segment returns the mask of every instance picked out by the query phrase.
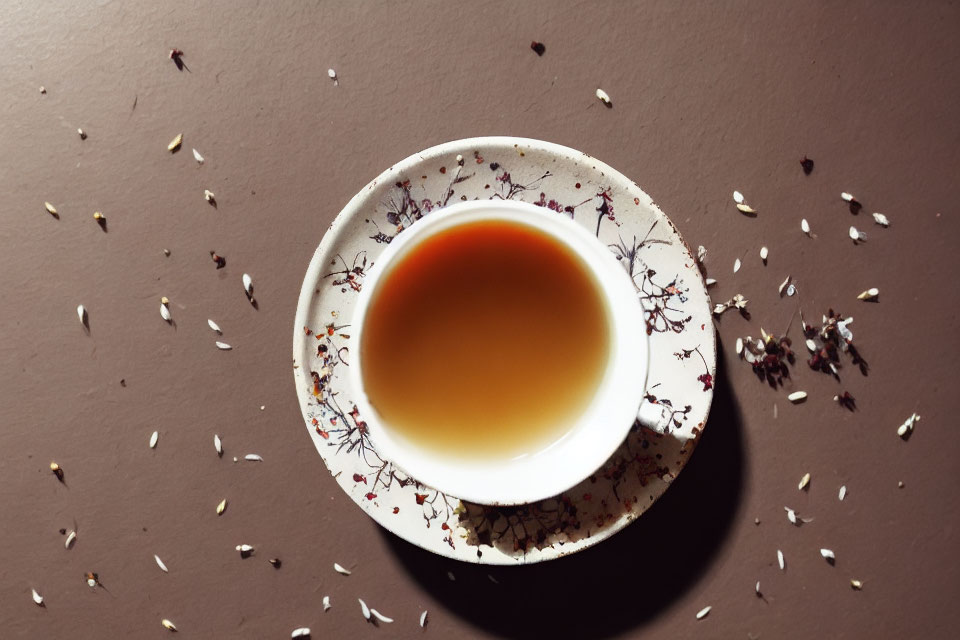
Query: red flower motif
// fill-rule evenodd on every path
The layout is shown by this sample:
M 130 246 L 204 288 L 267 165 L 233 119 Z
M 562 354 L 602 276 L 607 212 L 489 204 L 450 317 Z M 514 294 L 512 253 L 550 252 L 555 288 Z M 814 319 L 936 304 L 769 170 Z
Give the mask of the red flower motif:
M 365 495 L 365 496 L 367 500 L 372 500 L 376 498 L 377 496 L 378 495 L 372 492 L 370 492 Z
M 424 504 L 425 500 L 428 496 L 427 494 L 421 494 L 417 493 L 416 495 L 415 493 L 417 505 L 421 505 Z
M 713 385 L 713 377 L 708 373 L 700 375 L 697 379 L 704 384 L 703 392 L 711 389 Z
M 366 485 L 367 481 L 366 477 L 360 474 L 356 473 L 354 475 L 353 473 L 353 478 L 354 482 L 362 482 Z

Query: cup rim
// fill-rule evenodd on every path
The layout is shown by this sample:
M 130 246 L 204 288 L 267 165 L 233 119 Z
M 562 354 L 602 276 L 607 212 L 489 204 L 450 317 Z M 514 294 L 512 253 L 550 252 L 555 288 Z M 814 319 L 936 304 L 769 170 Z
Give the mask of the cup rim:
M 503 200 L 477 200 L 456 203 L 430 213 L 403 231 L 386 248 L 368 272 L 351 319 L 351 336 L 358 349 L 349 369 L 356 404 L 376 452 L 422 483 L 470 502 L 492 505 L 517 505 L 553 497 L 589 477 L 609 459 L 631 430 L 644 396 L 649 365 L 649 351 L 643 311 L 632 279 L 607 246 L 582 226 L 566 216 L 526 202 Z M 428 238 L 450 228 L 481 220 L 503 220 L 527 225 L 553 238 L 573 251 L 592 275 L 606 304 L 611 338 L 611 350 L 606 369 L 590 404 L 567 434 L 541 451 L 509 460 L 501 458 L 458 458 L 427 450 L 395 436 L 369 400 L 364 384 L 360 353 L 363 342 L 363 326 L 369 306 L 390 266 Z

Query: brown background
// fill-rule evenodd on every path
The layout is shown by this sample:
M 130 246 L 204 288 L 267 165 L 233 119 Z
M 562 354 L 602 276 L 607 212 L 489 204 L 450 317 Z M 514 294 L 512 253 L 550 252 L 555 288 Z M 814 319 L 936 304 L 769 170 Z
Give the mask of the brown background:
M 955 3 L 768 3 L 485 2 L 269 4 L 100 1 L 67 10 L 56 3 L 7 3 L 0 14 L 0 394 L 0 637 L 160 638 L 166 616 L 189 638 L 282 638 L 304 624 L 318 637 L 607 636 L 753 638 L 946 638 L 956 633 L 960 590 L 956 356 L 957 173 L 960 166 L 960 10 Z M 306 266 L 329 221 L 358 189 L 392 162 L 445 140 L 485 134 L 519 135 L 555 141 L 597 156 L 634 179 L 670 214 L 691 245 L 705 244 L 717 301 L 741 291 L 750 301 L 751 321 L 729 313 L 718 323 L 722 356 L 714 412 L 700 446 L 674 487 L 636 525 L 590 552 L 542 566 L 491 571 L 433 557 L 385 533 L 346 498 L 328 475 L 303 428 L 291 379 L 291 332 L 297 295 Z M 833 307 L 857 319 L 851 328 L 871 367 L 869 377 L 845 369 L 840 384 L 799 364 L 786 390 L 807 389 L 809 402 L 793 407 L 730 354 L 736 336 L 785 329 L 799 302 L 811 319 Z M 379 631 L 360 618 L 358 596 L 397 620 Z M 924 416 L 910 442 L 898 439 L 895 428 L 915 409 Z M 733 209 L 731 190 L 741 189 L 761 214 L 752 220 Z M 217 319 L 235 351 L 218 352 L 204 321 Z M 243 271 L 254 277 L 261 309 L 248 305 L 239 282 Z M 866 210 L 854 218 L 838 197 L 844 189 L 858 195 Z M 860 410 L 848 414 L 830 399 L 844 389 L 855 395 Z M 785 521 L 784 504 L 816 519 L 800 529 Z M 790 273 L 801 296 L 781 301 L 775 288 Z M 855 294 L 874 285 L 883 291 L 879 305 L 857 302 Z M 175 329 L 158 318 L 161 295 L 171 298 Z M 846 236 L 850 223 L 870 233 L 867 243 L 855 247 Z M 60 527 L 80 529 L 75 549 L 65 552 Z M 258 556 L 241 562 L 233 548 L 242 542 L 257 545 Z M 89 590 L 81 576 L 96 570 L 108 592 Z M 178 72 L 166 53 L 181 47 L 189 71 Z M 86 336 L 74 313 L 80 302 L 89 310 L 90 334 Z M 171 156 L 164 146 L 182 130 L 185 149 Z M 231 456 L 263 454 L 263 464 L 231 464 Z M 593 95 L 598 86 L 609 92 L 615 107 L 606 110 Z M 64 487 L 47 470 L 52 459 L 67 471 Z M 889 230 L 871 224 L 872 210 L 891 217 Z M 210 443 L 217 431 L 228 452 L 220 461 Z M 807 178 L 797 161 L 806 153 L 817 162 Z M 210 249 L 228 257 L 225 270 L 214 270 Z M 30 602 L 31 586 L 46 595 L 46 610 Z M 836 551 L 836 567 L 821 561 L 819 547 Z M 808 470 L 814 477 L 808 494 L 795 487 Z M 107 234 L 90 217 L 95 209 L 107 215 Z M 216 211 L 201 198 L 206 187 L 218 194 Z M 59 206 L 59 222 L 42 210 L 45 199 Z M 808 217 L 817 238 L 799 232 L 800 217 Z M 334 560 L 355 570 L 349 578 L 332 572 Z M 421 609 L 431 610 L 425 633 L 416 624 Z M 777 547 L 787 555 L 786 574 L 776 568 Z M 532 38 L 546 43 L 542 58 L 528 48 Z M 761 244 L 771 248 L 768 267 L 756 257 Z M 213 507 L 225 496 L 231 504 L 219 519 Z M 146 446 L 154 428 L 162 434 L 156 451 Z M 693 615 L 708 603 L 714 610 L 700 622 Z M 154 565 L 154 552 L 171 568 L 165 575 Z M 326 77 L 328 66 L 339 71 L 340 87 Z M 191 147 L 208 159 L 198 168 Z M 759 578 L 766 600 L 753 596 Z

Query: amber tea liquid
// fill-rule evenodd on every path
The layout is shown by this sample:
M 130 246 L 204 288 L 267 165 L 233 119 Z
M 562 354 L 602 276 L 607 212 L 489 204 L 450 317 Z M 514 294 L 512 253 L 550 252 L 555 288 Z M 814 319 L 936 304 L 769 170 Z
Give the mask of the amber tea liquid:
M 421 447 L 458 457 L 511 457 L 539 451 L 568 432 L 592 400 L 606 369 L 611 350 L 608 311 L 594 276 L 571 250 L 544 233 L 522 224 L 503 221 L 481 221 L 460 225 L 428 237 L 399 258 L 381 278 L 367 310 L 360 352 L 364 386 L 370 402 L 390 429 Z

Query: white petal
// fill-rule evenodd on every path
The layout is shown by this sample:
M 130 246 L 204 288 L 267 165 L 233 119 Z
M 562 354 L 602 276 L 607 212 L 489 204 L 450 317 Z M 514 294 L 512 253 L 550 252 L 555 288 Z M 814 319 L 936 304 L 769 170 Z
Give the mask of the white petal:
M 838 500 L 843 501 L 846 495 L 847 491 L 846 485 L 842 485 L 839 490 L 838 496 Z
M 712 608 L 711 606 L 707 606 L 702 609 L 696 614 L 696 619 L 698 620 L 702 619 L 708 615 Z
M 263 459 L 260 455 L 256 454 L 248 454 L 244 456 L 244 459 L 248 461 L 255 461 L 259 462 L 264 460 Z
M 329 610 L 331 607 L 330 597 L 327 595 L 323 597 L 322 602 L 323 608 L 325 612 Z
M 750 206 L 746 204 L 737 204 L 736 207 L 740 212 L 747 214 L 752 214 L 757 211 Z
M 170 311 L 167 305 L 161 304 L 160 309 L 160 314 L 163 320 L 170 322 L 172 318 Z
M 394 620 L 380 613 L 375 609 L 370 609 L 370 613 L 371 613 L 373 617 L 382 622 L 387 623 L 392 623 Z
M 835 559 L 835 555 L 833 551 L 825 548 L 821 548 L 820 553 L 823 558 L 829 561 Z
M 784 556 L 781 550 L 778 549 L 777 552 L 778 565 L 781 570 L 785 570 L 785 561 Z
M 70 531 L 65 541 L 64 545 L 67 550 L 71 549 L 75 542 L 77 537 L 76 531 Z
M 809 472 L 804 474 L 800 481 L 798 485 L 798 490 L 803 490 L 808 487 L 811 479 L 811 475 Z
M 173 622 L 167 619 L 161 619 L 161 623 L 163 627 L 173 632 L 177 632 L 177 628 Z
M 370 620 L 371 616 L 371 613 L 369 608 L 363 600 L 358 598 L 358 599 L 363 617 L 367 620 Z
M 86 310 L 82 304 L 77 306 L 77 312 L 80 322 L 85 325 L 86 323 Z
M 307 627 L 302 627 L 294 630 L 291 634 L 291 638 L 300 638 L 309 637 L 311 633 L 310 629 Z
M 156 562 L 160 569 L 164 572 L 168 572 L 168 569 L 162 560 L 155 554 L 154 557 Z
M 743 339 L 738 337 L 735 343 L 735 351 L 737 355 L 741 355 L 743 353 L 744 345 Z
M 793 403 L 799 403 L 803 401 L 807 398 L 807 393 L 803 391 L 798 391 L 788 395 L 788 400 Z
M 717 282 L 717 280 L 713 278 L 706 278 L 705 281 L 705 286 L 709 287 L 715 285 Z
M 218 324 L 211 319 L 208 319 L 208 324 L 209 328 L 219 334 L 222 334 L 222 331 Z
M 424 610 L 421 614 L 420 616 L 419 623 L 422 629 L 426 626 L 428 611 Z
M 214 442 L 215 448 L 219 456 L 221 456 L 223 452 L 222 443 L 220 438 L 216 433 L 214 436 Z
M 252 296 L 253 292 L 252 278 L 249 274 L 245 273 L 242 276 L 242 281 L 244 289 L 248 296 Z
M 598 88 L 596 91 L 596 97 L 600 100 L 606 104 L 610 104 L 610 98 L 608 94 L 603 90 Z
M 205 189 L 204 192 L 204 199 L 209 202 L 213 202 L 216 198 L 215 199 L 215 195 L 212 191 Z
M 34 602 L 39 606 L 43 606 L 43 597 L 35 590 L 37 589 L 32 589 L 32 597 Z
M 853 226 L 852 225 L 849 229 L 849 236 L 852 240 L 857 241 L 859 238 L 859 233 L 857 229 Z
M 230 350 L 233 348 L 230 344 L 223 342 L 218 341 L 215 343 L 218 349 L 223 350 Z
M 875 298 L 879 296 L 879 288 L 871 288 L 858 295 L 858 300 L 870 300 Z
M 202 155 L 194 148 L 192 151 L 193 151 L 193 155 L 198 164 L 202 164 L 204 163 L 204 159 Z
M 818 349 L 815 342 L 811 339 L 807 339 L 806 342 L 806 346 L 811 353 L 815 353 Z
M 349 576 L 352 572 L 342 566 L 338 563 L 333 563 L 333 567 L 335 571 L 343 575 Z
M 877 224 L 885 227 L 889 226 L 890 222 L 888 218 L 882 213 L 875 212 L 872 215 L 875 222 Z
M 736 273 L 738 272 L 741 266 L 741 261 L 738 257 L 735 261 L 733 268 L 733 272 Z
M 742 204 L 744 201 L 744 197 L 742 193 L 736 190 L 733 193 L 733 199 L 736 204 Z
M 849 193 L 845 192 L 843 192 L 842 194 L 841 192 L 841 197 L 844 201 L 848 202 L 852 202 L 855 199 L 853 195 Z
M 779 295 L 782 297 L 787 286 L 790 284 L 791 276 L 788 275 L 787 277 L 782 283 L 779 287 L 778 290 Z
M 328 77 L 332 79 L 334 79 L 337 77 L 337 73 L 334 69 L 330 68 L 329 70 L 328 68 Z
M 766 262 L 768 257 L 769 249 L 765 246 L 763 246 L 760 251 L 760 256 L 762 261 Z
M 158 431 L 154 431 L 151 435 L 149 441 L 149 447 L 152 449 L 156 447 L 158 441 L 158 437 L 159 437 Z
M 801 221 L 801 227 L 802 231 L 806 234 L 810 234 L 811 229 L 809 223 L 804 217 Z

